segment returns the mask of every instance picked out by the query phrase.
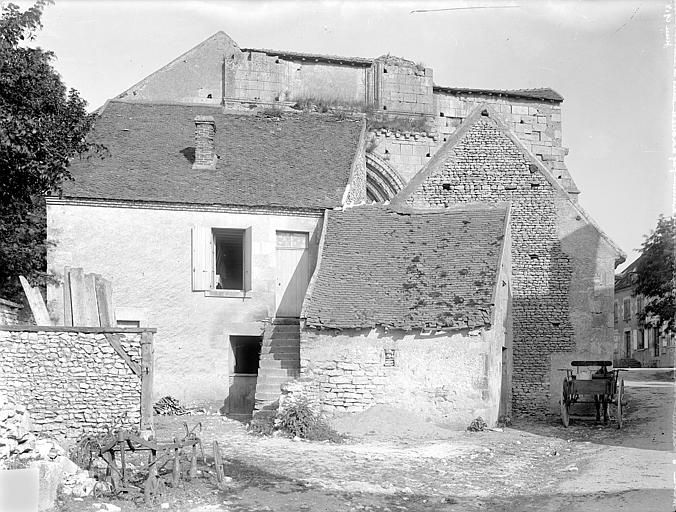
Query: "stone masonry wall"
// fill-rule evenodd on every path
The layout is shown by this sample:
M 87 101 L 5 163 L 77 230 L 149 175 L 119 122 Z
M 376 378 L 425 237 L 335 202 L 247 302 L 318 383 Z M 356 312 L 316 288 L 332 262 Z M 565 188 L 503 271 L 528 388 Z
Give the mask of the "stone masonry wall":
M 376 59 L 375 64 L 375 71 L 377 78 L 376 94 L 378 99 L 376 107 L 378 111 L 401 114 L 418 114 L 428 115 L 432 113 L 434 109 L 432 92 L 433 88 L 433 72 L 431 68 L 425 68 L 412 62 L 400 58 L 387 56 Z
M 88 332 L 80 332 L 75 328 L 61 327 L 57 330 L 38 327 L 32 328 L 21 326 L 24 330 L 0 328 L 0 394 L 5 394 L 10 402 L 24 404 L 30 413 L 33 431 L 47 433 L 54 436 L 74 438 L 84 432 L 105 432 L 106 425 L 123 424 L 129 426 L 140 426 L 142 381 L 112 347 L 106 336 L 116 336 L 130 359 L 138 365 L 142 365 L 141 346 L 143 330 Z M 94 329 L 80 328 L 89 331 Z
M 365 67 L 345 66 L 321 63 L 308 63 L 289 60 L 260 52 L 252 51 L 241 52 L 236 50 L 225 61 L 225 100 L 258 101 L 273 103 L 279 101 L 294 101 L 299 99 L 310 98 L 357 103 L 362 103 L 366 100 L 367 72 Z
M 522 151 L 486 117 L 481 117 L 454 148 L 454 156 L 450 157 L 418 187 L 408 202 L 420 207 L 441 207 L 464 202 L 512 202 L 511 213 L 513 296 L 513 408 L 516 413 L 544 412 L 548 408 L 549 386 L 549 356 L 556 352 L 571 352 L 574 346 L 568 295 L 572 270 L 569 256 L 562 251 L 557 229 L 557 212 L 554 187 L 535 166 L 531 166 Z
M 19 321 L 18 317 L 19 315 L 19 311 L 22 306 L 21 305 L 4 299 L 0 299 L 0 325 L 16 325 Z
M 561 104 L 534 101 L 510 99 L 488 95 L 455 95 L 434 93 L 435 113 L 434 121 L 428 132 L 401 132 L 379 129 L 371 132 L 374 143 L 374 153 L 388 162 L 407 181 L 413 177 L 460 126 L 463 121 L 478 104 L 488 104 L 501 115 L 508 126 L 530 152 L 537 156 L 567 191 L 575 194 L 578 190 L 563 161 L 569 150 L 562 146 L 561 121 Z
M 482 416 L 491 426 L 497 421 L 501 373 L 501 341 L 496 339 L 494 331 L 461 332 L 425 335 L 380 329 L 372 332 L 351 330 L 345 331 L 307 329 L 301 331 L 301 376 L 305 382 L 318 382 L 320 399 L 324 411 L 330 413 L 357 412 L 378 404 L 385 404 L 413 411 L 424 417 L 456 426 L 465 426 L 477 416 Z M 388 354 L 393 354 L 391 361 Z
M 496 111 L 500 113 L 508 126 L 530 152 L 538 157 L 569 192 L 576 192 L 577 189 L 565 166 L 564 158 L 569 152 L 562 144 L 561 104 L 534 100 L 524 100 L 477 94 L 446 94 L 434 93 L 436 126 L 443 139 L 454 132 L 462 122 L 477 105 L 488 104 Z

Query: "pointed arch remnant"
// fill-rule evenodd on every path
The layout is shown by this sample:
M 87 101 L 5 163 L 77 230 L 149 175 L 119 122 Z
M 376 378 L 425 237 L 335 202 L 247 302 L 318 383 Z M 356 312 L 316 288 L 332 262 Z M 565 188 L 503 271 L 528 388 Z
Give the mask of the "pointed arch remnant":
M 366 153 L 367 178 L 366 187 L 367 198 L 369 201 L 378 202 L 390 201 L 403 188 L 405 184 L 403 180 L 396 171 L 385 161 L 376 155 L 370 153 Z

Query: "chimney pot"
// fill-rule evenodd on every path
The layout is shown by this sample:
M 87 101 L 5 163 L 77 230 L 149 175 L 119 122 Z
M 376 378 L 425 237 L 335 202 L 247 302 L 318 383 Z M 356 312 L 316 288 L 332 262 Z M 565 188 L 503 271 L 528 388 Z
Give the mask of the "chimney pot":
M 214 139 L 216 128 L 213 116 L 199 115 L 194 118 L 195 126 L 195 160 L 192 167 L 193 169 L 208 170 L 214 170 L 216 167 L 217 158 Z

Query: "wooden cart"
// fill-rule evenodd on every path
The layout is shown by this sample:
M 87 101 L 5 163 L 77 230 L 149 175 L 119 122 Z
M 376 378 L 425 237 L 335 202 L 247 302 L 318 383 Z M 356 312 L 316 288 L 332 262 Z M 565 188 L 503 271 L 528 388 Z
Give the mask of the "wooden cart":
M 626 405 L 624 398 L 624 381 L 620 377 L 621 369 L 609 369 L 612 365 L 611 361 L 600 360 L 584 361 L 572 361 L 570 369 L 561 369 L 567 373 L 563 381 L 562 394 L 560 402 L 561 410 L 561 417 L 564 427 L 568 427 L 570 420 L 570 408 L 572 404 L 594 403 L 596 407 L 596 420 L 600 422 L 600 414 L 602 409 L 604 423 L 608 423 L 608 410 L 611 403 L 616 407 L 616 418 L 619 429 L 623 427 L 623 409 Z M 580 369 L 589 367 L 596 367 L 596 371 L 580 371 Z

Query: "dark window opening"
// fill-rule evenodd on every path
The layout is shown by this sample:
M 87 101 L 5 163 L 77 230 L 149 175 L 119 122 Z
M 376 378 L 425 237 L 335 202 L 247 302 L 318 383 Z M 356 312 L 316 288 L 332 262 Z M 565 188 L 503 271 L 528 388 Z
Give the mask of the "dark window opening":
M 212 99 L 212 95 L 210 92 L 207 96 L 208 99 Z
M 654 351 L 654 357 L 659 357 L 660 355 L 660 341 L 659 328 L 653 328 Z
M 445 116 L 443 112 L 440 112 L 440 117 L 444 117 Z
M 385 106 L 383 106 L 383 110 L 387 110 L 387 107 Z
M 388 72 L 386 68 L 384 68 L 383 71 L 383 73 L 387 73 Z
M 258 336 L 230 336 L 230 341 L 234 358 L 234 367 L 233 372 L 236 374 L 258 374 L 259 362 L 262 341 L 262 337 Z
M 244 239 L 244 230 L 236 229 L 213 229 L 215 256 L 215 275 L 216 289 L 236 290 L 240 290 L 244 289 L 243 282 L 243 261 Z
M 394 367 L 395 365 L 395 349 L 384 349 L 384 366 L 387 367 Z
M 449 183 L 443 183 L 442 186 L 443 190 L 451 190 L 451 184 Z
M 529 254 L 530 259 L 534 260 L 535 259 L 539 259 L 539 255 L 537 254 Z
M 426 155 L 426 157 L 431 157 L 431 155 L 429 151 Z

